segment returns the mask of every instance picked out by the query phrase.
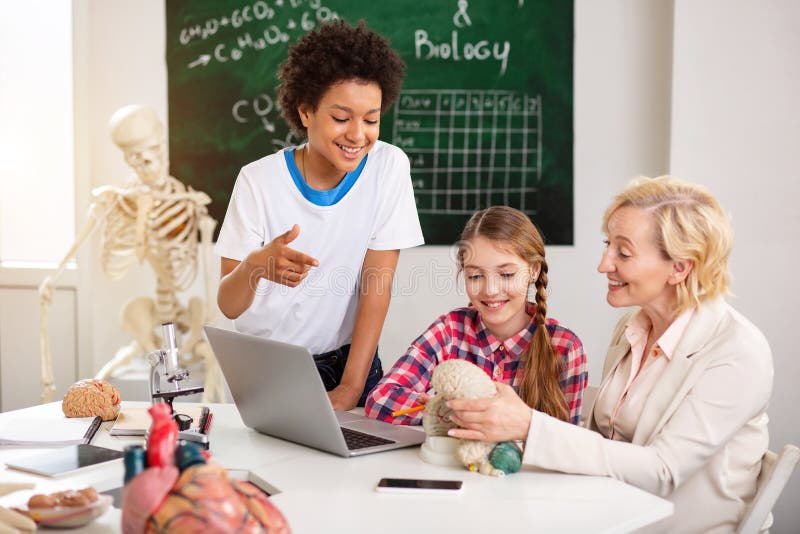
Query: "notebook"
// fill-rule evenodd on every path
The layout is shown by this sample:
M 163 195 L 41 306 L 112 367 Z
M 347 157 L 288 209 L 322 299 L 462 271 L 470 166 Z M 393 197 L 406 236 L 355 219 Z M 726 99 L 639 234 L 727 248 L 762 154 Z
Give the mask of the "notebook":
M 385 423 L 347 412 L 334 412 L 310 352 L 303 347 L 212 327 L 205 325 L 204 330 L 226 379 L 235 403 L 246 425 L 262 433 L 346 457 L 356 456 L 421 444 L 427 435 L 419 429 Z
M 112 436 L 144 436 L 151 425 L 151 417 L 148 411 L 148 407 L 134 408 L 129 408 L 123 407 L 109 432 Z M 181 414 L 186 414 L 192 418 L 192 422 L 189 428 L 195 430 L 202 432 L 206 426 L 206 422 L 210 414 L 207 407 L 195 405 L 184 405 L 175 403 L 174 408 L 174 412 Z
M 101 417 L 72 418 L 62 417 L 37 418 L 25 417 L 20 417 L 10 420 L 0 431 L 0 446 L 45 447 L 50 447 L 80 444 L 88 444 L 102 424 Z

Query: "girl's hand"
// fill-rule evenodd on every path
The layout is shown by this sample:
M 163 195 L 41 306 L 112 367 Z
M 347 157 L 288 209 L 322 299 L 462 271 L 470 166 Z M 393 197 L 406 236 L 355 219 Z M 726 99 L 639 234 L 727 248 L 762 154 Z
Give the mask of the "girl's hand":
M 319 262 L 315 259 L 288 246 L 299 235 L 300 229 L 296 223 L 290 230 L 274 239 L 270 243 L 250 254 L 245 261 L 250 265 L 254 266 L 260 277 L 264 278 L 289 287 L 297 287 L 307 275 L 311 267 L 318 266 Z
M 454 428 L 448 431 L 448 435 L 455 438 L 497 442 L 520 440 L 526 440 L 529 430 L 532 411 L 516 393 L 511 386 L 496 382 L 497 395 L 493 397 L 477 399 L 455 399 L 447 402 L 447 406 L 454 411 L 450 416 L 450 420 L 462 428 Z

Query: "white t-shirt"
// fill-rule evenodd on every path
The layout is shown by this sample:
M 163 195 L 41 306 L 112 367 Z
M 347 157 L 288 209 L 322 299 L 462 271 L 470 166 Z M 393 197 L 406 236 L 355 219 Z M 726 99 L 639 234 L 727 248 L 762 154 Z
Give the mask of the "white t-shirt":
M 289 246 L 319 260 L 319 267 L 314 267 L 300 285 L 292 288 L 260 278 L 252 306 L 233 322 L 237 331 L 304 346 L 314 354 L 331 351 L 351 341 L 357 307 L 361 268 L 367 249 L 390 250 L 414 247 L 424 243 L 416 208 L 410 176 L 410 165 L 406 154 L 393 145 L 378 141 L 369 153 L 360 175 L 347 193 L 332 206 L 320 206 L 306 199 L 295 184 L 289 172 L 283 150 L 242 167 L 214 250 L 219 256 L 240 261 L 298 223 L 300 234 Z

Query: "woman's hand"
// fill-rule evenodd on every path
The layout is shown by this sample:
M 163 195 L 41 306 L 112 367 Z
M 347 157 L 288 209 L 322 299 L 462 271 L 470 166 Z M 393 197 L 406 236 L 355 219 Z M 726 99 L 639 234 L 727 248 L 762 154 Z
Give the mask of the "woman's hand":
M 313 258 L 288 246 L 293 241 L 297 238 L 300 232 L 300 227 L 296 223 L 290 230 L 276 238 L 266 245 L 250 254 L 245 261 L 254 268 L 254 274 L 257 273 L 261 277 L 289 287 L 297 287 L 307 275 L 311 267 L 318 266 L 319 262 Z
M 516 393 L 513 388 L 505 384 L 496 383 L 497 394 L 493 397 L 477 399 L 455 399 L 447 402 L 447 406 L 454 411 L 450 416 L 450 420 L 460 427 L 449 430 L 448 435 L 456 438 L 498 442 L 518 440 L 526 440 L 529 431 L 532 411 Z

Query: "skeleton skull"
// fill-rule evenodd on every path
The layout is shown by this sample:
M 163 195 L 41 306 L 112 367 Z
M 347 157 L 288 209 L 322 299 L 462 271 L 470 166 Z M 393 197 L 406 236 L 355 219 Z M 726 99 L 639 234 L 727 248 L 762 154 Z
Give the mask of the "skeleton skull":
M 123 152 L 125 160 L 145 184 L 156 186 L 161 185 L 167 174 L 168 165 L 165 138 L 163 125 L 154 111 L 148 107 L 137 105 L 130 105 L 119 109 L 112 117 L 109 124 L 112 140 Z

